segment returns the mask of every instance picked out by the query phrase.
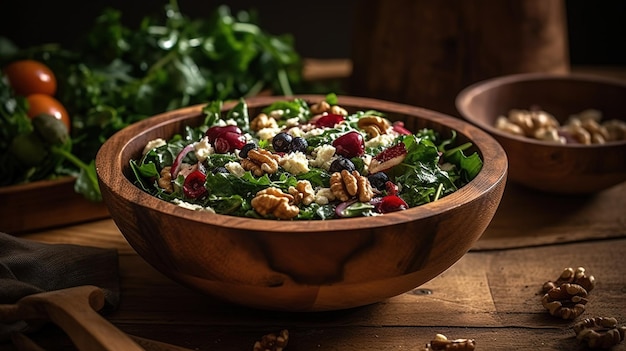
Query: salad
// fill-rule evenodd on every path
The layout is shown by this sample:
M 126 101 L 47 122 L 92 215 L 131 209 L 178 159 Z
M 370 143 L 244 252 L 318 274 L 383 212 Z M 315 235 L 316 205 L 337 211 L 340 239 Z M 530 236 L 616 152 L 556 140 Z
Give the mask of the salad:
M 135 184 L 145 191 L 159 198 L 189 209 L 227 215 L 280 220 L 324 220 L 348 217 L 373 216 L 406 209 L 435 201 L 454 192 L 472 180 L 482 168 L 482 160 L 476 152 L 466 155 L 471 143 L 456 145 L 456 133 L 446 140 L 430 128 L 413 133 L 405 128 L 402 122 L 392 122 L 381 111 L 369 110 L 350 113 L 339 105 L 336 94 L 328 94 L 323 101 L 310 103 L 298 98 L 277 101 L 266 107 L 256 116 L 250 116 L 245 99 L 240 99 L 232 109 L 222 112 L 223 101 L 213 101 L 203 107 L 204 123 L 198 127 L 189 127 L 169 140 L 155 139 L 146 145 L 140 158 L 130 161 Z

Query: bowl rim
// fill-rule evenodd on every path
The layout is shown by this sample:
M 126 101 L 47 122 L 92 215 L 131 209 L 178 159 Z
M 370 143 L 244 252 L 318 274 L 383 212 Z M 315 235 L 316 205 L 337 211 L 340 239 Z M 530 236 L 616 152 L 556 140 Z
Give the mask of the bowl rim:
M 304 233 L 327 231 L 364 230 L 403 224 L 424 218 L 435 216 L 447 210 L 465 206 L 485 196 L 506 181 L 508 170 L 508 159 L 502 146 L 489 134 L 477 127 L 461 119 L 419 107 L 365 97 L 338 95 L 338 105 L 385 106 L 388 112 L 410 115 L 444 125 L 465 135 L 481 153 L 481 158 L 493 161 L 483 163 L 483 168 L 473 180 L 452 194 L 433 202 L 418 206 L 402 211 L 388 213 L 381 216 L 348 218 L 325 220 L 277 220 L 281 224 L 270 229 L 275 232 Z M 122 160 L 123 151 L 130 147 L 140 136 L 140 132 L 155 129 L 178 120 L 184 120 L 199 115 L 206 102 L 158 114 L 128 126 L 112 135 L 100 148 L 95 158 L 96 170 L 100 186 L 108 187 L 113 194 L 124 201 L 167 216 L 176 216 L 192 221 L 214 226 L 245 231 L 267 231 L 267 224 L 276 220 L 240 217 L 186 209 L 145 192 L 129 180 L 123 173 L 123 165 L 130 160 Z M 285 96 L 258 96 L 245 99 L 249 107 L 265 106 L 274 101 L 297 98 L 309 101 L 322 101 L 326 95 L 308 94 Z M 111 186 L 117 176 L 121 178 L 121 187 L 116 189 Z M 224 102 L 223 110 L 231 108 L 236 101 Z M 384 216 L 385 220 L 367 220 Z M 122 145 L 118 150 L 111 149 L 116 145 Z
M 618 86 L 626 88 L 626 80 L 586 73 L 558 72 L 532 72 L 530 73 L 520 73 L 494 77 L 482 80 L 469 85 L 461 90 L 455 98 L 455 103 L 457 111 L 464 120 L 477 126 L 500 138 L 508 139 L 545 147 L 556 147 L 566 149 L 583 149 L 587 150 L 598 149 L 605 149 L 626 144 L 626 140 L 624 140 L 602 144 L 593 144 L 589 145 L 577 144 L 560 144 L 507 133 L 484 121 L 473 118 L 467 113 L 465 106 L 468 106 L 470 101 L 480 94 L 495 87 L 513 83 L 548 80 L 560 80 L 586 82 L 594 82 Z

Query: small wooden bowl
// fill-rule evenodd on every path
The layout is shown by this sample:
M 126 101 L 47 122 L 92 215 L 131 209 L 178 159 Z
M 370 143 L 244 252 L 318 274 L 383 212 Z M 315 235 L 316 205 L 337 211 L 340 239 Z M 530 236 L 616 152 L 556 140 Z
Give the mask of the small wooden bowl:
M 484 161 L 484 167 L 475 179 L 453 194 L 426 205 L 380 216 L 319 221 L 280 221 L 244 218 L 191 211 L 158 199 L 142 191 L 130 181 L 129 159 L 139 158 L 145 143 L 158 137 L 167 139 L 187 126 L 196 126 L 202 122 L 201 106 L 194 106 L 158 115 L 130 126 L 111 137 L 101 148 L 96 158 L 97 171 L 104 200 L 115 222 L 132 247 L 148 262 L 171 279 L 212 296 L 234 303 L 256 308 L 289 311 L 318 311 L 343 309 L 374 303 L 410 290 L 434 278 L 461 258 L 481 235 L 491 220 L 501 199 L 506 182 L 507 160 L 503 150 L 495 140 L 486 133 L 464 121 L 423 109 L 371 99 L 340 96 L 338 104 L 350 111 L 373 109 L 385 112 L 391 120 L 404 120 L 409 129 L 432 128 L 449 137 L 451 129 L 457 130 L 459 142 L 471 141 Z M 259 97 L 246 100 L 252 117 L 272 102 L 286 97 Z M 324 96 L 308 95 L 299 97 L 311 102 L 323 101 Z M 227 103 L 223 108 L 230 109 L 234 103 Z
M 457 109 L 462 117 L 490 133 L 505 149 L 509 162 L 509 179 L 525 186 L 547 192 L 567 194 L 584 194 L 598 192 L 620 183 L 626 181 L 626 141 L 616 142 L 599 145 L 557 144 L 509 134 L 494 127 L 497 116 L 507 115 L 510 109 L 529 109 L 533 104 L 552 114 L 562 123 L 572 114 L 578 113 L 586 109 L 597 109 L 603 113 L 603 119 L 618 119 L 626 121 L 626 82 L 597 76 L 577 74 L 530 73 L 498 77 L 473 84 L 460 92 L 456 99 Z

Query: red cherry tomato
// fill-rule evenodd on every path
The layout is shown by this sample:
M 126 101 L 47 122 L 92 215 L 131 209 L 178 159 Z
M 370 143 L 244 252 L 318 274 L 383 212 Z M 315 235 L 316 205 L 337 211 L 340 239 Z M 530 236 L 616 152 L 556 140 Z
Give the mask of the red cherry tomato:
M 41 62 L 33 60 L 19 60 L 11 63 L 4 68 L 4 72 L 8 79 L 11 86 L 17 95 L 24 96 L 28 96 L 32 94 L 44 94 L 52 96 L 56 93 L 57 85 L 57 81 L 55 76 L 51 69 Z
M 31 119 L 38 115 L 44 113 L 52 115 L 63 122 L 69 131 L 71 126 L 70 118 L 68 113 L 64 106 L 57 100 L 51 96 L 43 94 L 32 94 L 27 96 L 27 99 L 29 106 L 27 114 Z

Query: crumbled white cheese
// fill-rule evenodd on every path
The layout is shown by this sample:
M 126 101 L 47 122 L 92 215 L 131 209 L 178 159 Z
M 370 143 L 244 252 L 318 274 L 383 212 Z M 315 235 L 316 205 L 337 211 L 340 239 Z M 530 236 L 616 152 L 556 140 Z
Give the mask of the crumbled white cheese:
M 318 136 L 324 133 L 326 129 L 324 128 L 314 128 L 304 133 L 306 134 L 302 135 L 304 138 L 315 137 L 313 136 Z
M 391 134 L 382 134 L 370 139 L 365 142 L 365 147 L 371 147 L 376 148 L 382 146 L 382 147 L 386 147 L 392 145 L 397 135 Z
M 309 164 L 313 167 L 321 168 L 327 170 L 334 159 L 336 148 L 331 145 L 321 145 L 313 150 L 311 155 L 316 158 L 309 160 Z
M 195 155 L 199 162 L 203 162 L 205 160 L 212 154 L 214 154 L 214 150 L 213 146 L 209 143 L 209 139 L 205 135 L 201 140 L 194 144 Z
M 175 198 L 171 201 L 178 206 L 189 210 L 200 211 L 204 211 L 212 213 L 215 213 L 214 209 L 210 207 L 204 207 L 200 205 L 194 204 L 180 200 Z
M 315 194 L 315 202 L 320 205 L 325 205 L 329 203 L 331 201 L 335 200 L 335 196 L 332 192 L 330 188 L 319 188 Z
M 308 160 L 305 154 L 299 151 L 291 153 L 285 154 L 279 161 L 280 165 L 288 172 L 295 175 L 302 174 L 309 171 L 308 163 L 309 164 Z
M 294 137 L 304 137 L 305 135 L 305 131 L 304 131 L 299 127 L 294 127 L 289 129 L 289 134 L 293 136 Z
M 147 154 L 147 153 L 153 149 L 157 148 L 161 146 L 166 145 L 166 141 L 165 140 L 161 138 L 157 138 L 148 142 L 145 146 L 142 152 L 143 155 Z
M 287 119 L 285 122 L 285 126 L 288 127 L 292 127 L 296 126 L 300 124 L 300 118 L 298 117 L 292 117 L 294 118 Z
M 232 174 L 238 177 L 239 177 L 243 176 L 246 171 L 241 165 L 239 162 L 227 162 L 224 167 Z
M 281 119 L 285 112 L 284 110 L 278 109 L 280 110 L 276 110 L 270 111 L 269 116 L 276 119 Z
M 363 159 L 364 173 L 368 173 L 369 167 L 373 158 L 373 156 L 369 154 L 365 154 L 361 156 L 362 161 Z
M 269 140 L 271 139 L 282 130 L 281 128 L 277 127 L 275 128 L 269 127 L 267 128 L 263 128 L 257 132 L 257 137 L 261 140 Z

